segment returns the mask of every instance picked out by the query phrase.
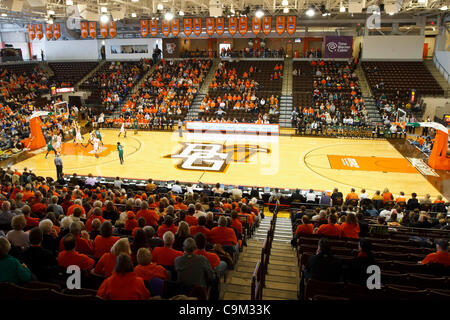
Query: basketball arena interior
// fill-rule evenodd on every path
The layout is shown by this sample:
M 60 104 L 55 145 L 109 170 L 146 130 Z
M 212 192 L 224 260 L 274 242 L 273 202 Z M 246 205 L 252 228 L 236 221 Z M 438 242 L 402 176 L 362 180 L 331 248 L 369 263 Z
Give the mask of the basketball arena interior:
M 209 303 L 232 300 L 262 301 L 289 300 L 301 303 L 323 300 L 409 300 L 434 301 L 450 299 L 450 163 L 448 135 L 450 120 L 450 2 L 442 0 L 273 0 L 170 0 L 7 0 L 0 3 L 0 190 L 0 300 L 53 300 L 57 301 L 144 300 L 198 300 Z

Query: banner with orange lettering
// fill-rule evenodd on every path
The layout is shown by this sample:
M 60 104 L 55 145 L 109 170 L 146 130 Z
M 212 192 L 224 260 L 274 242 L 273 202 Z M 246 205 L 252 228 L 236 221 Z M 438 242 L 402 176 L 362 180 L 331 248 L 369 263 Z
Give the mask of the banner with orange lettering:
M 239 20 L 239 32 L 243 37 L 247 32 L 247 17 L 240 17 Z
M 263 17 L 262 30 L 264 34 L 268 35 L 271 31 L 271 17 Z
M 53 33 L 55 40 L 58 40 L 60 38 L 61 34 L 60 29 L 60 25 L 59 23 L 55 23 L 53 26 Z
M 100 23 L 100 35 L 104 38 L 106 38 L 108 34 L 107 28 L 107 24 Z
M 193 21 L 193 29 L 194 35 L 195 33 L 198 37 L 200 35 L 202 30 L 201 25 L 201 18 L 194 18 Z
M 287 17 L 286 30 L 289 35 L 290 35 L 294 34 L 296 30 L 296 16 L 289 16 Z
M 162 24 L 162 34 L 166 37 L 168 37 L 170 34 L 170 21 L 165 20 L 167 19 L 162 19 L 161 26 Z
M 29 24 L 28 27 L 29 34 L 29 38 L 32 40 L 34 40 L 36 36 L 35 29 L 35 25 L 33 24 Z
M 117 34 L 116 22 L 114 21 L 113 21 L 108 24 L 109 30 L 109 34 L 111 38 L 115 38 L 115 37 Z
M 152 20 L 150 20 L 150 34 L 154 37 L 156 37 L 158 33 L 158 20 L 154 19 Z
M 172 25 L 172 34 L 175 38 L 179 33 L 179 19 L 173 19 L 171 23 Z
M 184 19 L 184 32 L 186 36 L 190 36 L 192 32 L 192 19 Z
M 43 29 L 41 24 L 39 24 L 35 25 L 35 27 L 36 36 L 40 41 L 43 37 Z
M 91 22 L 93 21 L 89 22 L 89 34 L 92 39 L 94 39 L 96 37 L 97 33 L 96 26 L 96 22 Z
M 48 41 L 49 40 L 53 37 L 53 35 L 52 26 L 49 24 L 45 24 L 45 33 Z
M 220 17 L 216 18 L 216 32 L 219 36 L 223 34 L 224 32 L 224 18 Z
M 212 36 L 213 35 L 215 30 L 214 25 L 214 20 L 216 19 L 209 17 L 211 18 L 206 18 L 206 33 L 210 36 Z
M 237 31 L 237 18 L 235 17 L 230 17 L 229 20 L 229 26 L 228 30 L 230 34 L 231 35 L 233 36 Z
M 255 35 L 259 34 L 261 30 L 261 18 L 253 17 L 252 22 L 252 30 Z
M 149 27 L 148 29 L 149 24 L 148 20 L 142 20 L 140 21 L 141 29 L 141 33 L 142 37 L 146 38 L 149 32 Z
M 279 35 L 280 35 L 285 31 L 285 27 L 286 17 L 284 16 L 277 16 L 276 19 L 276 30 Z

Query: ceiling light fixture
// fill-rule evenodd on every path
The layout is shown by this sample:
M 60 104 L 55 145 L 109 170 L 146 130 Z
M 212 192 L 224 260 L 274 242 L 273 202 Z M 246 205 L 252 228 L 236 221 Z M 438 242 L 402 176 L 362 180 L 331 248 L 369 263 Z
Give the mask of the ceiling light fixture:
M 444 11 L 448 9 L 447 5 L 445 5 L 441 7 L 440 10 Z
M 157 6 L 157 10 L 163 10 L 164 8 L 163 4 L 161 3 L 160 2 Z
M 288 0 L 282 0 L 282 5 L 284 6 L 288 6 L 289 2 L 288 4 Z
M 110 18 L 106 15 L 104 14 L 100 16 L 100 19 L 101 23 L 105 24 L 108 23 L 109 19 Z
M 105 7 L 101 7 L 101 11 L 102 13 L 106 13 L 107 12 L 107 8 Z
M 6 13 L 2 13 L 1 15 L 2 17 L 6 17 L 8 15 Z
M 136 13 L 132 13 L 131 15 L 134 19 L 135 17 L 136 19 L 137 15 Z
M 315 10 L 312 8 L 310 8 L 305 12 L 307 16 L 311 17 L 315 15 Z
M 342 14 L 343 13 L 346 12 L 346 8 L 343 6 L 341 6 L 339 10 Z
M 184 11 L 180 10 L 179 13 L 180 16 L 184 16 L 185 12 L 184 14 Z
M 264 11 L 260 9 L 259 9 L 255 12 L 255 16 L 258 18 L 260 18 L 264 16 Z
M 289 8 L 285 7 L 283 10 L 284 13 L 289 13 Z
M 53 10 L 48 10 L 48 15 L 54 15 L 55 13 L 55 11 Z
M 166 12 L 164 17 L 166 21 L 168 21 L 172 20 L 174 16 L 173 13 L 170 12 Z
M 67 0 L 66 3 L 66 5 L 71 6 L 69 5 L 73 5 L 73 1 L 71 0 Z

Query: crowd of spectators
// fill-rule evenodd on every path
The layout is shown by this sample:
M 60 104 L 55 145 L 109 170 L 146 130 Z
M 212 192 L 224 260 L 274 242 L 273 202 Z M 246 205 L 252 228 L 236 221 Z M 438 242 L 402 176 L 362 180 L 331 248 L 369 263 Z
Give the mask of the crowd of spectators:
M 183 120 L 192 104 L 192 103 L 212 64 L 211 60 L 203 60 L 193 59 L 178 61 L 167 61 L 163 59 L 155 68 L 154 72 L 142 82 L 141 86 L 137 92 L 133 95 L 131 100 L 127 101 L 122 108 L 122 114 L 125 119 L 130 122 L 137 120 L 140 128 L 150 128 L 171 127 L 178 120 Z M 108 119 L 109 124 L 118 123 L 118 120 Z
M 8 281 L 18 284 L 31 280 L 61 283 L 60 272 L 71 265 L 78 265 L 87 277 L 91 275 L 102 278 L 102 285 L 93 289 L 98 290 L 97 295 L 105 299 L 146 299 L 150 296 L 149 283 L 154 277 L 177 284 L 172 295 L 180 293 L 187 294 L 195 287 L 212 288 L 213 296 L 218 294 L 218 284 L 227 269 L 232 269 L 250 231 L 254 230 L 260 219 L 259 206 L 256 199 L 243 198 L 235 193 L 227 195 L 220 187 L 210 190 L 182 193 L 178 181 L 166 193 L 155 193 L 156 186 L 150 179 L 144 190 L 121 189 L 120 177 L 116 179 L 115 187 L 110 189 L 96 182 L 92 175 L 85 179 L 74 174 L 65 186 L 53 185 L 26 169 L 22 172 L 9 168 L 0 172 L 2 181 L 0 201 L 0 239 L 7 249 L 0 255 L 0 282 Z M 114 290 L 127 273 L 131 284 L 122 294 Z M 9 272 L 9 260 L 26 265 L 18 271 L 27 276 Z

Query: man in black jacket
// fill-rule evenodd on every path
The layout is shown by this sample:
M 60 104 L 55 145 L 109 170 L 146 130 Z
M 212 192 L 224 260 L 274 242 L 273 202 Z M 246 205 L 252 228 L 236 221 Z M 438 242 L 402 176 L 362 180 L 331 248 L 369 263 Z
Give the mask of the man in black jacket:
M 57 276 L 58 270 L 57 260 L 56 259 L 52 252 L 48 250 L 41 247 L 41 245 L 43 238 L 43 234 L 39 227 L 36 227 L 30 230 L 29 235 L 30 246 L 24 250 L 22 254 L 22 258 L 23 262 L 27 265 L 30 270 L 36 277 L 40 281 L 49 282 L 53 282 Z
M 417 198 L 417 194 L 416 193 L 412 193 L 411 196 L 413 197 L 409 199 L 407 203 L 406 209 L 409 210 L 413 210 L 417 208 L 420 208 L 420 204 Z

